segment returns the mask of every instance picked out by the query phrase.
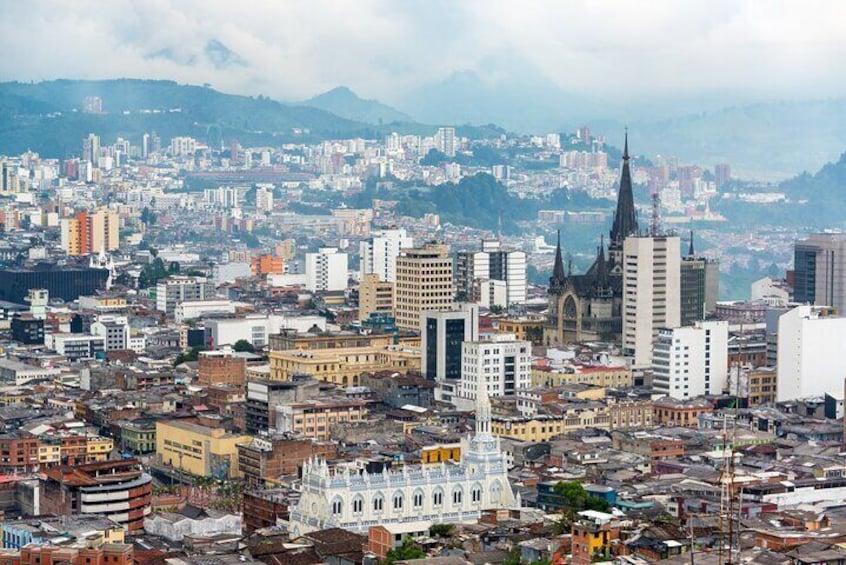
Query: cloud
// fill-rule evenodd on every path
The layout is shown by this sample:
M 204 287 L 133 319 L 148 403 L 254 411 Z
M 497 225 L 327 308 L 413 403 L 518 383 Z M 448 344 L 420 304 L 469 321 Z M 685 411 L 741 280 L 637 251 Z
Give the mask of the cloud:
M 127 77 L 166 78 L 188 83 L 207 83 L 229 92 L 268 95 L 283 99 L 301 99 L 342 84 L 365 96 L 390 101 L 419 86 L 444 79 L 454 72 L 472 69 L 499 80 L 496 59 L 506 52 L 529 62 L 553 82 L 566 90 L 624 97 L 682 94 L 724 90 L 785 97 L 838 95 L 846 92 L 846 74 L 841 71 L 846 49 L 846 6 L 833 0 L 785 0 L 778 2 L 716 0 L 620 2 L 616 0 L 514 0 L 422 1 L 358 0 L 350 3 L 325 0 L 279 2 L 211 0 L 78 0 L 72 3 L 37 0 L 6 5 L 0 27 L 4 56 L 0 61 L 0 75 L 6 79 L 97 78 Z

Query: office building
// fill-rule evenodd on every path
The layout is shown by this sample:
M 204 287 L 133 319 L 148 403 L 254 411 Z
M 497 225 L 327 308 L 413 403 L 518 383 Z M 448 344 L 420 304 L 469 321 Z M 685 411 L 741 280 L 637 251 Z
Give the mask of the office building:
M 846 233 L 813 234 L 803 240 L 797 241 L 794 247 L 794 302 L 818 306 L 829 306 L 834 308 L 840 313 L 846 312 Z
M 675 328 L 661 328 L 655 341 L 652 360 L 654 392 L 682 400 L 704 395 L 718 395 L 723 393 L 727 386 L 728 368 L 728 323 L 720 320 L 710 322 L 695 322 L 694 326 Z
M 731 169 L 729 164 L 723 163 L 715 165 L 714 170 L 715 184 L 717 189 L 721 188 L 728 183 L 731 179 Z
M 94 164 L 96 167 L 100 156 L 100 137 L 92 133 L 88 137 L 83 139 L 82 157 L 82 161 Z
M 649 368 L 652 364 L 652 343 L 660 328 L 675 328 L 680 326 L 680 239 L 674 236 L 639 237 L 627 237 L 624 244 L 623 271 L 623 353 L 632 358 L 634 368 Z
M 419 331 L 422 311 L 447 309 L 452 306 L 454 297 L 453 276 L 453 264 L 447 245 L 436 243 L 427 243 L 422 247 L 405 249 L 397 259 L 397 274 L 395 286 L 395 314 L 397 327 L 402 330 Z
M 464 342 L 471 342 L 479 340 L 479 331 L 478 306 L 471 304 L 463 304 L 455 308 L 437 311 L 423 311 L 421 323 L 421 343 L 422 357 L 421 370 L 424 378 L 439 382 L 438 396 L 445 401 L 450 401 L 461 377 L 462 361 L 462 346 Z
M 532 350 L 531 341 L 517 341 L 512 334 L 489 334 L 476 341 L 464 342 L 462 346 L 462 371 L 457 393 L 463 400 L 475 401 L 479 393 L 480 386 L 484 388 L 486 394 L 492 396 L 509 396 L 531 385 L 531 370 Z
M 45 343 L 46 347 L 65 357 L 71 361 L 77 361 L 83 359 L 92 359 L 104 353 L 104 337 L 86 334 L 72 333 L 47 333 L 45 336 Z
M 313 398 L 320 393 L 320 385 L 318 381 L 308 378 L 298 378 L 290 381 L 274 381 L 259 379 L 251 379 L 247 381 L 245 410 L 246 416 L 246 430 L 248 434 L 257 435 L 275 429 L 277 420 L 276 407 L 299 402 Z
M 347 288 L 348 278 L 348 257 L 346 253 L 339 252 L 337 248 L 322 248 L 316 253 L 306 253 L 305 259 L 306 289 L 312 292 L 336 292 L 343 291 Z
M 156 292 L 156 300 L 157 310 L 173 316 L 179 303 L 185 301 L 204 301 L 215 297 L 215 288 L 213 283 L 204 277 L 174 275 L 158 282 Z
M 449 157 L 454 157 L 456 153 L 456 135 L 455 128 L 451 127 L 442 127 L 437 130 L 435 137 L 435 146 L 437 150 Z
M 104 347 L 104 351 L 116 351 L 129 349 L 130 329 L 128 323 L 128 319 L 124 316 L 101 315 L 91 325 L 91 333 L 96 336 L 103 338 Z
M 526 253 L 519 250 L 503 250 L 500 240 L 482 240 L 482 247 L 480 251 L 459 252 L 456 257 L 456 292 L 464 296 L 467 301 L 486 302 L 506 308 L 511 305 L 525 302 L 527 289 L 527 272 Z M 505 299 L 493 303 L 488 299 L 490 286 L 487 281 L 499 281 L 504 283 Z
M 359 320 L 362 321 L 368 320 L 372 314 L 377 314 L 387 316 L 393 316 L 394 296 L 394 283 L 380 280 L 379 275 L 373 273 L 368 274 L 363 274 L 359 287 Z
M 846 317 L 836 316 L 831 308 L 803 305 L 792 309 L 781 315 L 778 320 L 777 347 L 777 400 L 781 402 L 810 397 L 823 397 L 826 393 L 839 398 L 843 391 L 844 367 L 840 354 L 846 341 Z
M 382 282 L 396 282 L 396 260 L 402 249 L 413 248 L 413 238 L 409 237 L 404 228 L 393 228 L 373 231 L 371 238 L 360 243 L 361 276 L 368 274 L 376 274 Z
M 96 291 L 105 289 L 110 273 L 109 269 L 92 268 L 50 264 L 40 264 L 32 269 L 6 269 L 0 270 L 0 300 L 16 303 L 22 303 L 29 296 L 32 289 L 41 289 L 46 290 L 51 298 L 59 298 L 66 301 L 72 301 L 77 299 L 82 295 L 94 294 Z
M 680 265 L 680 313 L 682 326 L 689 326 L 698 321 L 703 320 L 716 309 L 716 304 L 719 294 L 719 262 L 695 254 L 693 239 L 693 232 L 691 232 L 688 253 L 682 259 Z
M 30 345 L 43 344 L 45 335 L 44 328 L 44 320 L 29 316 L 16 316 L 12 318 L 10 325 L 13 340 L 25 345 Z
M 118 214 L 105 208 L 101 208 L 93 211 L 82 211 L 70 218 L 64 218 L 60 221 L 61 227 L 61 244 L 66 253 L 73 256 L 84 255 L 116 250 L 119 246 L 119 232 L 120 224 Z

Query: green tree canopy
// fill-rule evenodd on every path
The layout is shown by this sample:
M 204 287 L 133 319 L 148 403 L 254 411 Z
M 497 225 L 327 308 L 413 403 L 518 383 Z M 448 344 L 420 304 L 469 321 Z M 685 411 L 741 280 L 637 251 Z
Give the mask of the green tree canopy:
M 255 348 L 251 343 L 245 339 L 238 339 L 233 345 L 233 350 L 237 352 L 246 352 L 255 353 Z
M 412 559 L 418 559 L 426 557 L 425 552 L 415 545 L 411 538 L 407 538 L 403 541 L 402 545 L 387 552 L 385 561 L 384 562 L 385 565 L 390 565 L 397 561 Z

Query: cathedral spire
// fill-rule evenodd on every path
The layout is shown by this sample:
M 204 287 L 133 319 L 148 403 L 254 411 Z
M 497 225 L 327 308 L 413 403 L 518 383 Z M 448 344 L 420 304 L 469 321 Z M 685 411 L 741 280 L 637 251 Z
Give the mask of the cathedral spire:
M 628 145 L 628 136 L 626 130 L 622 164 L 622 168 L 616 210 L 610 236 L 612 246 L 622 247 L 623 241 L 629 236 L 637 233 L 638 227 L 636 210 L 634 205 Z
M 553 272 L 551 279 L 551 285 L 559 284 L 563 285 L 566 277 L 565 276 L 563 260 L 561 247 L 560 230 L 558 230 L 557 239 L 557 244 L 554 263 Z
M 599 286 L 604 287 L 608 284 L 608 268 L 605 255 L 604 246 L 604 236 L 601 236 L 601 240 L 598 252 L 598 256 L 596 262 L 597 267 L 596 271 L 597 275 L 596 281 Z
M 690 238 L 689 245 L 688 256 L 692 258 L 695 256 L 694 247 L 694 233 L 692 229 L 690 231 Z

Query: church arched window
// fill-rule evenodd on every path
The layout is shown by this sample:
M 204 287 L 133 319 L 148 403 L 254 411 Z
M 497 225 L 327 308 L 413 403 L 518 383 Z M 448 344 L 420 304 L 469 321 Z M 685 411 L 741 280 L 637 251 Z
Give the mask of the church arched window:
M 398 491 L 398 492 L 394 493 L 393 498 L 393 510 L 402 510 L 404 503 L 404 498 L 403 493 Z
M 461 505 L 463 498 L 463 490 L 459 487 L 454 487 L 452 494 L 452 500 L 454 505 Z
M 353 513 L 356 514 L 361 514 L 363 511 L 363 498 L 359 495 L 354 498 L 352 503 Z
M 343 500 L 337 496 L 332 502 L 331 508 L 332 510 L 332 514 L 335 516 L 341 515 L 343 511 Z
M 424 494 L 422 490 L 419 489 L 413 493 L 413 507 L 416 509 L 422 509 L 424 502 Z
M 377 493 L 372 500 L 373 504 L 373 512 L 381 512 L 384 508 L 384 497 L 381 493 Z
M 433 491 L 432 498 L 433 506 L 437 508 L 442 506 L 443 504 L 444 493 L 442 488 L 438 487 Z
M 481 497 L 482 493 L 481 486 L 477 483 L 472 486 L 471 491 L 471 502 L 472 502 L 477 504 L 481 502 Z

